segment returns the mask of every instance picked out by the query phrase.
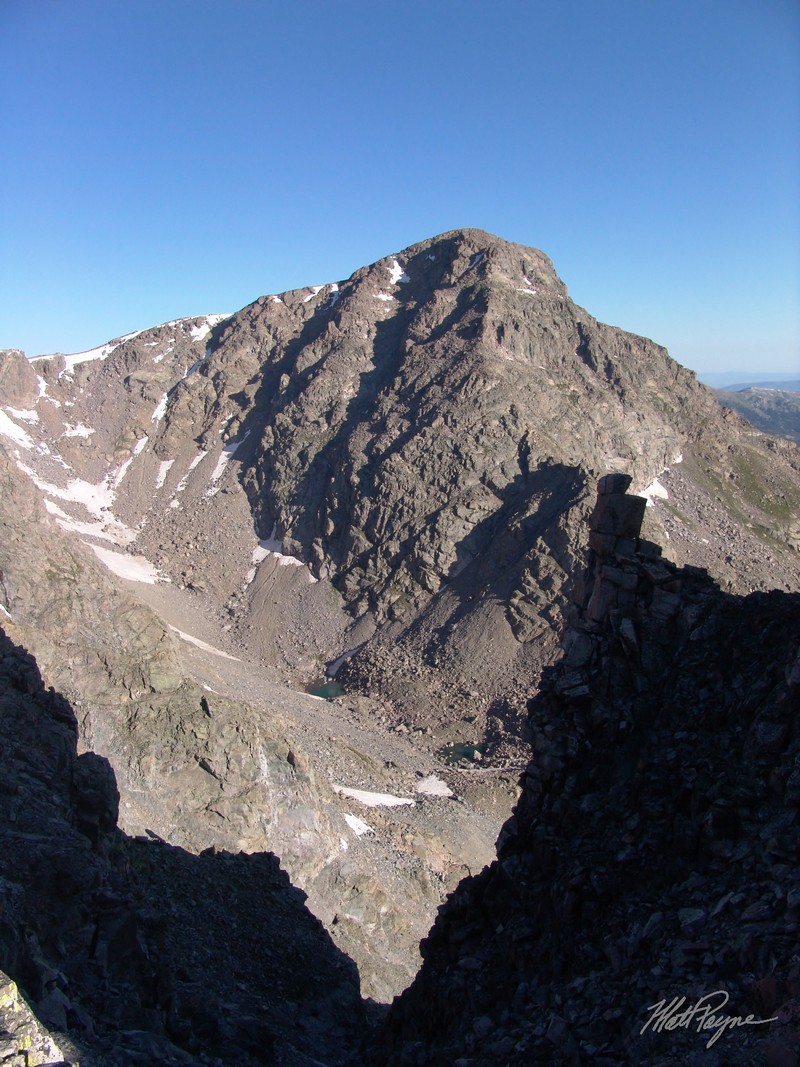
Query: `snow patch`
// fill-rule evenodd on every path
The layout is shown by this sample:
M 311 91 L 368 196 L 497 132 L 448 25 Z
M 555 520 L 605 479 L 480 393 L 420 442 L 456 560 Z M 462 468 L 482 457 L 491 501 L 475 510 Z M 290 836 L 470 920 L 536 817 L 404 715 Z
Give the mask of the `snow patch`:
M 408 805 L 414 806 L 416 802 L 411 798 L 402 798 L 387 794 L 346 787 L 331 782 L 333 790 L 342 795 L 355 800 L 369 807 L 394 807 Z
M 207 361 L 208 357 L 208 351 L 205 354 L 190 365 L 184 374 L 182 380 L 185 380 L 189 377 Z
M 333 678 L 336 674 L 344 662 L 348 661 L 351 657 L 363 647 L 363 644 L 356 647 L 345 652 L 336 659 L 327 667 L 326 672 L 327 676 Z
M 120 337 L 113 339 L 117 346 L 120 344 L 135 338 L 145 332 L 147 328 L 143 328 L 143 329 L 129 333 Z
M 211 329 L 207 322 L 205 322 L 201 325 L 195 325 L 191 327 L 190 332 L 193 341 L 197 342 L 201 341 L 210 334 Z
M 519 292 L 534 295 L 536 294 L 536 290 L 534 288 L 526 287 L 522 288 L 517 286 L 516 291 Z
M 89 547 L 94 551 L 98 558 L 110 571 L 118 576 L 131 581 L 147 584 L 154 584 L 158 581 L 166 581 L 154 565 L 142 556 L 135 556 L 118 553 L 94 544 L 89 543 Z
M 250 434 L 249 429 L 243 437 L 232 440 L 224 446 L 218 460 L 210 479 L 212 484 L 212 488 L 207 491 L 206 496 L 214 495 L 219 489 L 213 485 L 221 477 L 228 463 Z
M 117 488 L 133 459 L 147 443 L 147 437 L 138 442 L 131 457 L 117 470 L 109 473 L 101 483 L 94 484 L 75 478 L 70 478 L 64 488 L 44 481 L 37 476 L 35 471 L 18 460 L 18 466 L 46 496 L 82 506 L 98 525 L 101 532 L 95 526 L 91 532 L 96 536 L 104 537 L 121 546 L 127 546 L 135 540 L 136 534 L 114 517 L 112 510 Z
M 64 356 L 65 366 L 58 376 L 60 378 L 65 375 L 72 376 L 76 366 L 82 363 L 106 358 L 120 345 L 138 336 L 146 330 L 142 329 L 116 338 L 112 341 L 87 351 L 71 354 Z
M 66 375 L 70 377 L 74 375 L 74 370 L 76 366 L 83 363 L 107 358 L 107 356 L 118 346 L 107 342 L 106 344 L 85 352 L 77 353 L 64 356 L 65 366 L 58 375 L 59 379 Z
M 96 484 L 89 483 L 79 479 L 70 479 L 65 487 L 60 487 L 39 479 L 35 472 L 23 464 L 19 464 L 20 468 L 26 473 L 40 490 L 47 495 L 55 498 L 82 505 L 87 511 L 98 519 L 103 519 L 113 503 L 114 495 L 109 486 L 107 479 L 100 483 Z
M 154 410 L 151 416 L 151 422 L 158 423 L 163 418 L 166 413 L 169 398 L 169 394 L 165 393 Z
M 393 301 L 395 298 L 389 294 L 384 293 L 380 293 L 374 294 L 377 299 L 384 301 Z
M 397 259 L 393 257 L 392 265 L 388 268 L 390 275 L 392 285 L 401 284 L 406 284 L 410 282 L 410 278 L 408 275 L 399 264 Z
M 485 257 L 485 251 L 480 251 L 473 256 L 468 267 L 472 268 L 478 265 Z
M 12 420 L 8 416 L 3 410 L 0 410 L 0 434 L 14 441 L 15 443 L 28 450 L 33 449 L 34 442 L 28 433 Z
M 258 546 L 254 549 L 251 559 L 254 568 L 268 556 L 275 557 L 279 566 L 296 566 L 306 568 L 306 563 L 292 556 L 284 554 L 282 542 L 276 539 L 276 529 L 274 525 L 270 538 L 259 540 Z M 246 585 L 250 584 L 255 576 L 255 568 L 246 576 Z M 314 583 L 318 580 L 308 571 L 309 580 Z
M 49 396 L 47 392 L 47 384 L 45 379 L 41 376 L 37 374 L 38 390 L 37 402 L 40 399 L 45 399 L 56 407 L 60 407 L 62 406 L 61 402 Z
M 29 423 L 39 423 L 39 416 L 37 412 L 33 410 L 18 409 L 8 406 L 5 410 L 16 418 Z
M 116 472 L 108 476 L 112 489 L 116 490 L 120 485 L 133 461 L 145 448 L 149 440 L 147 436 L 142 437 L 144 438 L 139 439 L 133 449 L 130 457 L 126 459 Z
M 653 498 L 668 500 L 668 492 L 656 477 L 650 485 L 639 493 L 637 495 L 646 499 L 648 507 L 654 507 Z
M 74 519 L 65 512 L 52 500 L 45 498 L 44 503 L 47 512 L 53 516 L 60 527 L 65 530 L 77 533 L 83 537 L 92 537 L 108 541 L 119 546 L 129 543 L 133 540 L 133 536 L 128 540 L 124 538 L 120 539 L 118 533 L 113 532 L 113 528 L 109 529 L 106 523 L 82 521 Z
M 193 459 L 186 473 L 175 488 L 175 496 L 185 490 L 188 480 L 190 474 L 208 453 L 207 451 L 200 451 L 198 455 Z M 172 507 L 178 507 L 180 506 L 174 498 L 170 505 Z
M 190 332 L 193 342 L 199 342 L 205 339 L 210 333 L 214 326 L 230 316 L 229 314 L 217 314 L 206 316 L 202 325 L 192 325 Z
M 365 822 L 354 815 L 345 812 L 343 815 L 344 820 L 356 836 L 360 837 L 368 833 L 374 833 L 374 829 Z
M 168 459 L 170 460 L 161 461 L 159 467 L 156 483 L 156 489 L 162 488 L 164 484 L 168 473 L 174 463 L 174 459 Z
M 443 780 L 434 775 L 429 775 L 416 783 L 415 788 L 417 792 L 424 795 L 444 797 L 452 797 L 454 794 Z
M 310 288 L 312 289 L 311 294 L 303 298 L 303 302 L 307 303 L 314 299 L 323 287 L 324 286 L 314 286 Z
M 88 427 L 81 423 L 74 425 L 65 422 L 65 428 L 61 436 L 66 437 L 78 437 L 87 438 L 97 431 L 93 428 Z
M 8 610 L 0 603 L 0 612 L 10 620 L 13 621 L 12 616 Z
M 170 625 L 169 629 L 176 634 L 183 640 L 203 650 L 214 654 L 229 660 L 240 662 L 238 658 L 231 655 L 221 650 Z M 266 768 L 266 759 L 260 754 Z M 261 758 L 259 762 L 261 765 Z

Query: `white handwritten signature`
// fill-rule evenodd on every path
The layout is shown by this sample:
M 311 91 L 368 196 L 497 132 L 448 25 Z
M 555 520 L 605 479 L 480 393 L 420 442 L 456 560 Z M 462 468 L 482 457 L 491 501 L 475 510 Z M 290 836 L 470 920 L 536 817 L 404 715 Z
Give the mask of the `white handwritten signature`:
M 775 1021 L 777 1017 L 766 1019 L 756 1019 L 752 1015 L 742 1016 L 718 1014 L 729 1002 L 729 994 L 723 990 L 717 990 L 702 997 L 693 1004 L 686 1005 L 686 996 L 675 997 L 669 1002 L 664 999 L 646 1009 L 652 1013 L 640 1030 L 641 1035 L 652 1025 L 653 1032 L 670 1031 L 681 1028 L 689 1028 L 696 1023 L 697 1032 L 714 1030 L 706 1044 L 706 1048 L 710 1048 L 726 1030 L 731 1030 L 744 1025 L 761 1025 Z

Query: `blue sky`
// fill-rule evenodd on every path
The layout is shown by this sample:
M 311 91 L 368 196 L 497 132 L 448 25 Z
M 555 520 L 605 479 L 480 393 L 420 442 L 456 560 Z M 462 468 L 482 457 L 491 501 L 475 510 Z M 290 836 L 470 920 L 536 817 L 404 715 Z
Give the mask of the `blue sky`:
M 0 6 L 2 161 L 0 172 L 0 344 L 30 353 L 84 350 L 117 335 L 180 316 L 234 311 L 264 293 L 341 279 L 362 265 L 447 229 L 473 225 L 547 252 L 575 300 L 599 319 L 654 338 L 694 370 L 800 371 L 800 4 L 788 0 L 373 0 L 2 0 Z

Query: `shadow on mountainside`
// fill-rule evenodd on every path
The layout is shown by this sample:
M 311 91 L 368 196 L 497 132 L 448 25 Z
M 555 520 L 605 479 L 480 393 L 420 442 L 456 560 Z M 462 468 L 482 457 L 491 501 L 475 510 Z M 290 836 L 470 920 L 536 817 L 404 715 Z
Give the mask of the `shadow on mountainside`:
M 377 322 L 375 336 L 371 344 L 371 370 L 360 372 L 357 391 L 348 401 L 333 433 L 329 435 L 323 426 L 316 426 L 313 447 L 297 456 L 298 475 L 295 494 L 290 504 L 294 518 L 292 534 L 308 554 L 312 540 L 317 536 L 321 511 L 329 495 L 328 490 L 334 472 L 343 478 L 351 468 L 348 446 L 357 427 L 372 417 L 375 400 L 381 390 L 393 381 L 404 357 L 401 341 L 409 318 L 409 311 L 401 304 L 397 314 L 387 320 Z M 253 429 L 259 437 L 266 424 L 280 436 L 282 426 L 285 440 L 276 435 L 274 449 L 293 446 L 292 436 L 298 427 L 295 409 L 316 378 L 320 365 L 339 348 L 340 343 L 334 337 L 321 349 L 312 348 L 331 323 L 340 320 L 340 308 L 322 307 L 305 323 L 299 335 L 288 344 L 279 363 L 265 363 L 261 382 L 253 400 L 253 406 L 242 425 L 242 435 Z M 266 481 L 257 497 L 252 497 L 252 487 L 245 486 L 251 493 L 251 505 L 260 527 L 261 536 L 268 536 L 277 518 L 270 496 L 271 486 Z M 307 349 L 320 357 L 313 363 L 298 370 L 297 360 Z M 352 500 L 342 501 L 343 517 L 347 521 Z M 349 523 L 335 522 L 337 531 L 346 529 Z M 331 405 L 339 402 L 338 396 L 330 396 Z M 315 404 L 307 405 L 313 413 Z M 363 480 L 363 469 L 358 476 Z
M 318 308 L 276 362 L 265 360 L 253 404 L 241 426 L 242 439 L 252 432 L 251 452 L 256 466 L 243 481 L 260 536 L 268 537 L 276 523 L 278 540 L 286 539 L 318 575 L 323 560 L 329 560 L 336 571 L 332 584 L 351 595 L 356 589 L 373 601 L 392 572 L 400 568 L 413 549 L 420 532 L 407 517 L 392 511 L 389 524 L 380 517 L 394 459 L 415 439 L 431 432 L 438 415 L 440 380 L 425 364 L 415 365 L 408 355 L 416 343 L 430 341 L 451 330 L 459 339 L 474 332 L 470 319 L 480 295 L 464 291 L 443 323 L 417 341 L 410 339 L 419 306 L 415 299 L 416 287 L 411 284 L 398 286 L 392 315 L 370 323 L 373 333 L 356 342 L 338 334 L 344 316 L 359 323 L 358 300 L 364 298 L 347 286 L 334 308 L 329 304 Z M 390 538 L 383 526 L 390 527 L 398 543 L 389 550 L 384 543 Z M 359 521 L 383 527 L 378 530 L 357 528 Z M 394 396 L 391 408 L 381 403 L 382 394 Z M 324 366 L 334 360 L 337 372 L 328 374 Z M 470 366 L 464 365 L 464 381 L 470 377 Z M 457 380 L 452 389 L 457 392 L 464 383 Z M 298 367 L 301 358 L 314 360 Z
M 35 659 L 0 630 L 0 968 L 19 984 L 39 1019 L 56 1034 L 67 1032 L 82 1064 L 284 1064 L 289 1065 L 358 1063 L 364 1016 L 355 966 L 333 943 L 271 853 L 233 855 L 209 850 L 197 856 L 157 839 L 131 839 L 116 828 L 119 795 L 110 763 L 92 752 L 77 755 L 77 723 L 70 704 L 56 692 L 44 688 Z

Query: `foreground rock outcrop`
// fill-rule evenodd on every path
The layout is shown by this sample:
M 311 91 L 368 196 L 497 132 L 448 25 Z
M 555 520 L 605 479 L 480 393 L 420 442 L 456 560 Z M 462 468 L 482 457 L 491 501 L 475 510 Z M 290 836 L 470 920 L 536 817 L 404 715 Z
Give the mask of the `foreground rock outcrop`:
M 28 1005 L 20 994 L 16 984 L 0 970 L 0 1056 L 5 1067 L 40 1067 L 52 1064 L 64 1064 L 65 1058 L 61 1049 L 31 1011 Z
M 637 538 L 643 502 L 624 494 L 628 476 L 603 478 L 591 522 L 589 561 L 560 663 L 549 670 L 530 706 L 534 755 L 522 780 L 520 801 L 499 839 L 497 861 L 451 896 L 423 947 L 424 965 L 414 984 L 392 1007 L 378 1063 L 420 1065 L 447 1062 L 466 1067 L 494 1064 L 703 1065 L 797 1064 L 800 972 L 796 951 L 800 904 L 800 730 L 800 595 L 775 592 L 739 597 L 723 594 L 706 573 L 664 561 L 657 546 Z M 775 1021 L 724 1030 L 712 1049 L 694 1021 L 677 1029 L 645 1025 L 655 1005 L 685 996 L 684 1007 L 720 990 L 717 1014 Z
M 238 854 L 210 849 L 199 856 L 166 844 L 154 833 L 133 839 L 116 829 L 119 795 L 109 762 L 91 752 L 77 753 L 77 724 L 73 710 L 60 694 L 44 687 L 34 658 L 0 632 L 0 969 L 13 979 L 0 988 L 0 1021 L 8 1033 L 0 1042 L 12 1064 L 65 1062 L 88 1065 L 274 1063 L 306 1067 L 324 1053 L 327 1063 L 357 1062 L 363 1015 L 355 966 L 336 949 L 272 854 Z M 17 986 L 23 990 L 34 1015 L 19 1000 Z

